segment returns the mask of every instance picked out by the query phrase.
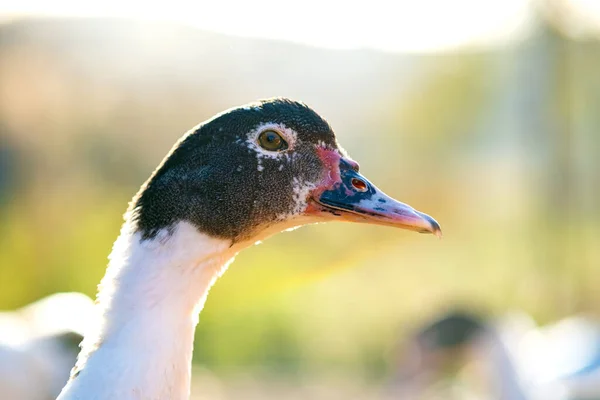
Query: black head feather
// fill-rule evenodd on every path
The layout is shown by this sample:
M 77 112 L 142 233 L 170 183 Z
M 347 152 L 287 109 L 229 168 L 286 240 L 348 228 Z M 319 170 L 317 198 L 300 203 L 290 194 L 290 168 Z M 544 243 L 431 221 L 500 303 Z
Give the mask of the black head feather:
M 215 237 L 230 239 L 234 241 L 248 238 L 261 229 L 298 213 L 299 197 L 303 196 L 302 189 L 322 179 L 323 165 L 316 152 L 318 146 L 337 148 L 335 136 L 329 124 L 305 104 L 282 98 L 277 98 L 258 102 L 226 111 L 201 124 L 183 136 L 140 190 L 132 202 L 130 212 L 132 220 L 145 239 L 153 238 L 160 230 L 172 228 L 178 221 L 186 221 L 196 226 L 199 231 Z M 261 127 L 283 129 L 292 142 L 289 149 L 279 153 L 263 153 L 255 139 Z

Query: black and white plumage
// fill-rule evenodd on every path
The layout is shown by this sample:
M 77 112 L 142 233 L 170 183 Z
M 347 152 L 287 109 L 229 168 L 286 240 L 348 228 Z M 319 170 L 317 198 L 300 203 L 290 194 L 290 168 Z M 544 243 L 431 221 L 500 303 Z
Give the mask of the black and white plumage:
M 338 220 L 386 225 L 440 235 L 440 228 L 433 218 L 387 196 L 358 172 L 358 164 L 350 159 L 339 145 L 329 124 L 305 104 L 286 99 L 271 99 L 228 110 L 199 125 L 183 136 L 131 202 L 121 233 L 114 245 L 109 265 L 98 295 L 98 322 L 96 328 L 87 334 L 82 344 L 82 351 L 69 381 L 60 396 L 60 400 L 87 399 L 185 399 L 189 397 L 191 360 L 195 325 L 210 288 L 239 251 L 278 232 L 310 223 Z
M 294 196 L 301 186 L 317 182 L 321 176 L 321 162 L 314 146 L 318 143 L 325 147 L 334 148 L 338 147 L 329 124 L 312 110 L 303 104 L 286 100 L 279 100 L 230 110 L 217 116 L 195 128 L 178 143 L 140 192 L 132 204 L 133 218 L 146 238 L 151 238 L 159 231 L 181 220 L 189 221 L 201 231 L 215 237 L 230 239 L 236 241 L 243 240 L 253 235 L 258 227 L 275 223 L 284 216 L 294 212 L 297 206 Z M 280 156 L 276 153 L 263 151 L 257 143 L 258 134 L 269 129 L 285 134 L 288 147 Z

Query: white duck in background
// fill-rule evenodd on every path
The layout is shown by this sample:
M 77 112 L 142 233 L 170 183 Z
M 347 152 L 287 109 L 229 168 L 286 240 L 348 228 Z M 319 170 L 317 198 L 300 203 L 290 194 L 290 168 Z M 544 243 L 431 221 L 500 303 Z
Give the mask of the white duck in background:
M 526 330 L 519 341 L 514 341 L 515 357 L 524 375 L 533 387 L 545 388 L 550 387 L 553 392 L 562 392 L 565 398 L 571 400 L 600 400 L 600 323 L 589 316 L 581 315 L 575 315 L 546 326 L 538 327 L 532 322 L 532 329 Z M 526 319 L 527 315 L 520 318 Z
M 67 381 L 71 369 L 76 358 L 86 325 L 94 309 L 92 299 L 80 293 L 59 293 L 44 298 L 15 311 L 0 312 L 0 400 L 46 400 L 56 398 Z
M 440 381 L 453 382 L 449 387 L 461 387 L 462 393 L 458 398 L 506 400 L 600 400 L 600 325 L 589 318 L 578 316 L 565 319 L 545 327 L 537 327 L 530 317 L 522 313 L 509 314 L 498 320 L 487 322 L 484 318 L 468 312 L 455 311 L 446 314 L 423 326 L 407 342 L 399 362 L 393 389 L 398 399 L 424 399 L 439 388 Z M 448 365 L 459 371 L 458 380 L 448 380 Z M 475 376 L 466 386 L 463 381 L 465 372 Z M 469 385 L 479 387 L 479 390 L 469 390 Z
M 174 147 L 131 202 L 119 238 L 115 242 L 106 274 L 101 283 L 97 301 L 101 316 L 95 329 L 86 334 L 76 366 L 59 400 L 152 399 L 182 400 L 189 398 L 193 339 L 196 325 L 210 288 L 239 251 L 278 232 L 311 223 L 339 220 L 387 225 L 440 235 L 440 227 L 432 218 L 384 194 L 358 172 L 358 164 L 350 159 L 339 145 L 329 124 L 305 104 L 286 99 L 271 99 L 225 111 L 188 132 Z

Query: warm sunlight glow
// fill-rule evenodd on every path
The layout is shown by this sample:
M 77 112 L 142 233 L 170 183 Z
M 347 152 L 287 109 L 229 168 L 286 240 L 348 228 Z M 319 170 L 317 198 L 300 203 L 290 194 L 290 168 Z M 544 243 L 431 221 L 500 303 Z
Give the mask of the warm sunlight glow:
M 0 15 L 6 18 L 16 18 L 26 16 L 60 16 L 121 17 L 182 23 L 212 31 L 241 36 L 256 37 L 290 41 L 331 48 L 351 48 L 364 47 L 390 51 L 433 51 L 454 48 L 460 46 L 476 46 L 500 43 L 515 39 L 522 35 L 530 14 L 529 2 L 522 0 L 488 1 L 476 0 L 455 0 L 451 2 L 443 0 L 346 2 L 310 0 L 290 3 L 273 0 L 193 2 L 174 0 L 167 3 L 131 2 L 108 0 L 101 2 L 82 2 L 71 0 L 58 0 L 50 2 L 43 0 L 22 0 L 18 2 L 6 3 L 0 6 Z

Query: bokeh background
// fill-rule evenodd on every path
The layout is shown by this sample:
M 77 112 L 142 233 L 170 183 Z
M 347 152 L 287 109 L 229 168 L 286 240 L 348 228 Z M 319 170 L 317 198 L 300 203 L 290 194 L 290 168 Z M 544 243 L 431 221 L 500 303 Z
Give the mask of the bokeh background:
M 78 291 L 94 297 L 128 201 L 181 134 L 221 110 L 259 98 L 286 96 L 305 101 L 330 121 L 342 143 L 372 181 L 391 195 L 437 218 L 445 232 L 443 239 L 380 227 L 335 224 L 312 226 L 277 236 L 242 253 L 211 291 L 198 328 L 194 355 L 197 398 L 276 398 L 373 398 L 394 373 L 394 360 L 405 335 L 430 318 L 456 306 L 494 317 L 517 309 L 542 325 L 577 313 L 600 316 L 600 3 L 593 0 L 371 2 L 360 4 L 307 1 L 287 5 L 261 1 L 187 5 L 179 0 L 158 6 L 106 1 L 101 5 L 27 0 L 0 3 L 0 309 L 10 310 L 55 292 Z

